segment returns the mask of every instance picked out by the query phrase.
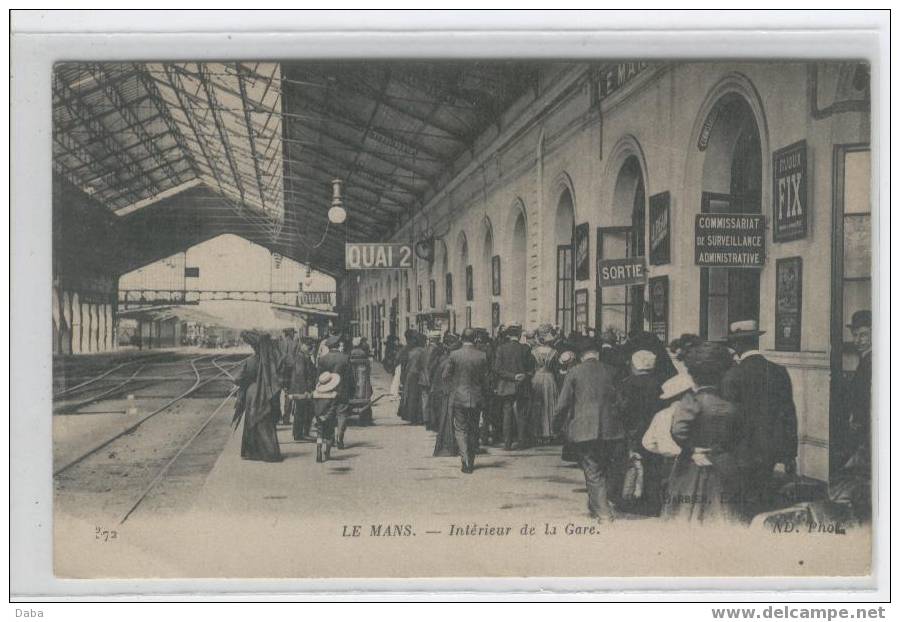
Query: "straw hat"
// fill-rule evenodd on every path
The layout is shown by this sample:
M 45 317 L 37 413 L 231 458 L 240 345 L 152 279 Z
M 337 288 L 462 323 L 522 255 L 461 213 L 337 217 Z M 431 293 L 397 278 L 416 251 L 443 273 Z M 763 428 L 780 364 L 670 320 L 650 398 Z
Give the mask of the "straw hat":
M 663 383 L 662 388 L 662 393 L 659 399 L 668 400 L 678 396 L 694 388 L 695 386 L 693 381 L 689 374 L 685 373 L 681 373 L 670 378 Z
M 731 341 L 743 338 L 759 337 L 767 331 L 760 331 L 757 320 L 747 320 L 737 321 L 730 324 L 729 328 L 729 332 L 726 340 Z
M 336 373 L 326 371 L 319 375 L 315 391 L 316 396 L 334 391 L 339 385 L 341 381 L 341 376 Z

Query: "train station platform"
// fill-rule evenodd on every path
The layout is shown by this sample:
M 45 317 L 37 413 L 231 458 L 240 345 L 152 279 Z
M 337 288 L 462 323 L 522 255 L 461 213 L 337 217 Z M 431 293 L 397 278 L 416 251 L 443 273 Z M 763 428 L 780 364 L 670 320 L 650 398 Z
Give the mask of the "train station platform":
M 774 573 L 787 556 L 804 562 L 798 573 L 823 573 L 835 554 L 851 556 L 867 533 L 830 540 L 827 548 L 818 541 L 793 541 L 797 549 L 784 549 L 785 539 L 770 539 L 760 548 L 757 534 L 745 531 L 727 533 L 729 544 L 743 538 L 750 554 L 735 560 L 722 539 L 656 519 L 626 517 L 600 529 L 587 515 L 584 479 L 579 467 L 561 460 L 559 445 L 516 451 L 489 448 L 477 457 L 474 474 L 461 474 L 458 457 L 432 457 L 435 435 L 421 427 L 408 425 L 396 416 L 397 398 L 385 397 L 374 406 L 374 427 L 349 427 L 344 450 L 336 450 L 328 463 L 315 463 L 315 442 L 292 440 L 290 426 L 278 426 L 283 461 L 275 464 L 240 459 L 241 430 L 230 431 L 231 402 L 216 415 L 216 435 L 185 464 L 176 463 L 156 495 L 123 523 L 107 525 L 119 538 L 113 546 L 96 546 L 92 516 L 59 516 L 56 532 L 69 535 L 58 544 L 59 576 L 92 577 L 101 566 L 104 576 L 131 577 L 287 578 L 428 576 L 439 567 L 441 576 L 591 576 L 614 567 L 617 574 L 702 574 L 711 558 L 738 573 L 751 566 L 754 574 Z M 376 363 L 372 368 L 375 396 L 388 390 L 388 375 Z M 161 507 L 179 500 L 185 504 L 176 512 L 162 511 Z M 209 399 L 196 402 L 207 417 L 214 406 Z M 120 513 L 138 497 L 133 489 L 119 507 Z M 177 426 L 186 413 L 176 413 L 163 425 Z M 91 563 L 78 561 L 89 550 Z M 619 553 L 627 540 L 629 555 Z
M 400 518 L 397 508 L 422 507 L 432 519 L 421 529 L 442 529 L 441 516 L 458 518 L 461 505 L 477 516 L 521 516 L 533 511 L 544 517 L 576 517 L 586 515 L 584 481 L 580 468 L 560 460 L 561 446 L 537 447 L 517 452 L 490 447 L 476 457 L 476 471 L 470 475 L 461 474 L 459 457 L 432 457 L 436 435 L 420 426 L 407 424 L 396 415 L 399 398 L 388 395 L 373 406 L 375 426 L 347 428 L 345 450 L 333 449 L 330 461 L 315 463 L 316 442 L 293 441 L 290 426 L 279 426 L 278 433 L 284 462 L 264 464 L 240 459 L 240 429 L 233 435 L 213 469 L 194 507 L 197 511 L 230 514 L 252 508 L 260 512 L 287 515 L 294 513 L 329 521 L 341 521 L 351 516 L 378 521 Z M 373 364 L 373 395 L 389 392 L 390 379 L 378 363 Z

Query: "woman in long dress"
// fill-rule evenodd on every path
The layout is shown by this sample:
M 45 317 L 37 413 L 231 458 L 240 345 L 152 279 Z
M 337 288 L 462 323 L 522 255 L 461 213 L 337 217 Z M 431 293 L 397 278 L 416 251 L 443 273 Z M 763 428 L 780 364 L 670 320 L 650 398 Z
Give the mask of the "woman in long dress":
M 553 338 L 551 328 L 547 325 L 539 328 L 537 338 L 539 343 L 532 350 L 532 354 L 535 360 L 535 373 L 531 380 L 530 420 L 534 437 L 539 444 L 548 444 L 553 437 L 552 422 L 555 412 L 558 394 L 558 388 L 553 368 L 557 353 L 555 349 L 549 345 Z
M 461 345 L 457 336 L 452 334 L 446 334 L 444 341 L 445 348 L 432 376 L 432 399 L 436 401 L 436 409 L 433 413 L 436 417 L 436 429 L 437 433 L 433 456 L 438 457 L 454 457 L 458 455 L 458 448 L 453 428 L 449 404 L 449 396 L 452 388 L 443 381 L 444 373 L 449 364 L 450 352 L 456 349 Z
M 234 382 L 240 389 L 235 411 L 234 426 L 243 418 L 244 424 L 242 436 L 241 455 L 242 459 L 270 462 L 278 462 L 282 460 L 276 432 L 276 422 L 280 415 L 281 368 L 282 358 L 275 344 L 269 335 L 255 331 L 243 331 L 241 338 L 253 348 L 254 353 L 244 364 Z
M 740 484 L 735 453 L 739 432 L 739 415 L 736 406 L 720 396 L 718 387 L 724 373 L 730 365 L 731 355 L 723 345 L 705 343 L 692 349 L 685 359 L 686 366 L 697 387 L 682 398 L 678 410 L 673 416 L 671 431 L 672 437 L 683 450 L 674 463 L 663 505 L 663 517 L 704 524 L 735 522 L 741 520 Z
M 413 425 L 423 423 L 421 392 L 419 383 L 420 375 L 423 371 L 423 365 L 424 349 L 421 337 L 417 332 L 412 339 L 412 346 L 408 352 L 403 374 L 403 384 L 401 402 L 401 418 Z

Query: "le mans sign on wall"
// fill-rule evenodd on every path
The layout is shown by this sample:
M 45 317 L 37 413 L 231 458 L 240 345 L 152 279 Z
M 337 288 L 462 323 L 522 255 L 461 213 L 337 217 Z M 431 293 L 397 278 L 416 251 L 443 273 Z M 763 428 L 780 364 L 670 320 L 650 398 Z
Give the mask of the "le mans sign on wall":
M 696 216 L 695 227 L 695 265 L 706 267 L 762 268 L 765 263 L 765 217 L 757 214 L 723 213 L 704 213 Z
M 805 141 L 800 141 L 779 150 L 773 153 L 773 241 L 784 242 L 804 238 L 807 234 L 808 212 L 809 208 L 807 174 L 807 146 Z
M 379 243 L 346 243 L 345 248 L 345 269 L 350 270 L 387 269 L 404 269 L 413 267 L 412 259 L 413 255 L 411 244 Z

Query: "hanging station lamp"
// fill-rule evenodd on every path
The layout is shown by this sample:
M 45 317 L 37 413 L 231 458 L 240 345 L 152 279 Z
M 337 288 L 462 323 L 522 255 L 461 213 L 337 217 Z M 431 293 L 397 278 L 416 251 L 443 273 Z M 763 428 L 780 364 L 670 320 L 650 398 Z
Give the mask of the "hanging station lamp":
M 347 214 L 343 206 L 342 193 L 342 187 L 343 181 L 338 178 L 332 179 L 333 193 L 331 207 L 328 212 L 328 219 L 330 223 L 337 225 L 343 224 L 346 220 Z

